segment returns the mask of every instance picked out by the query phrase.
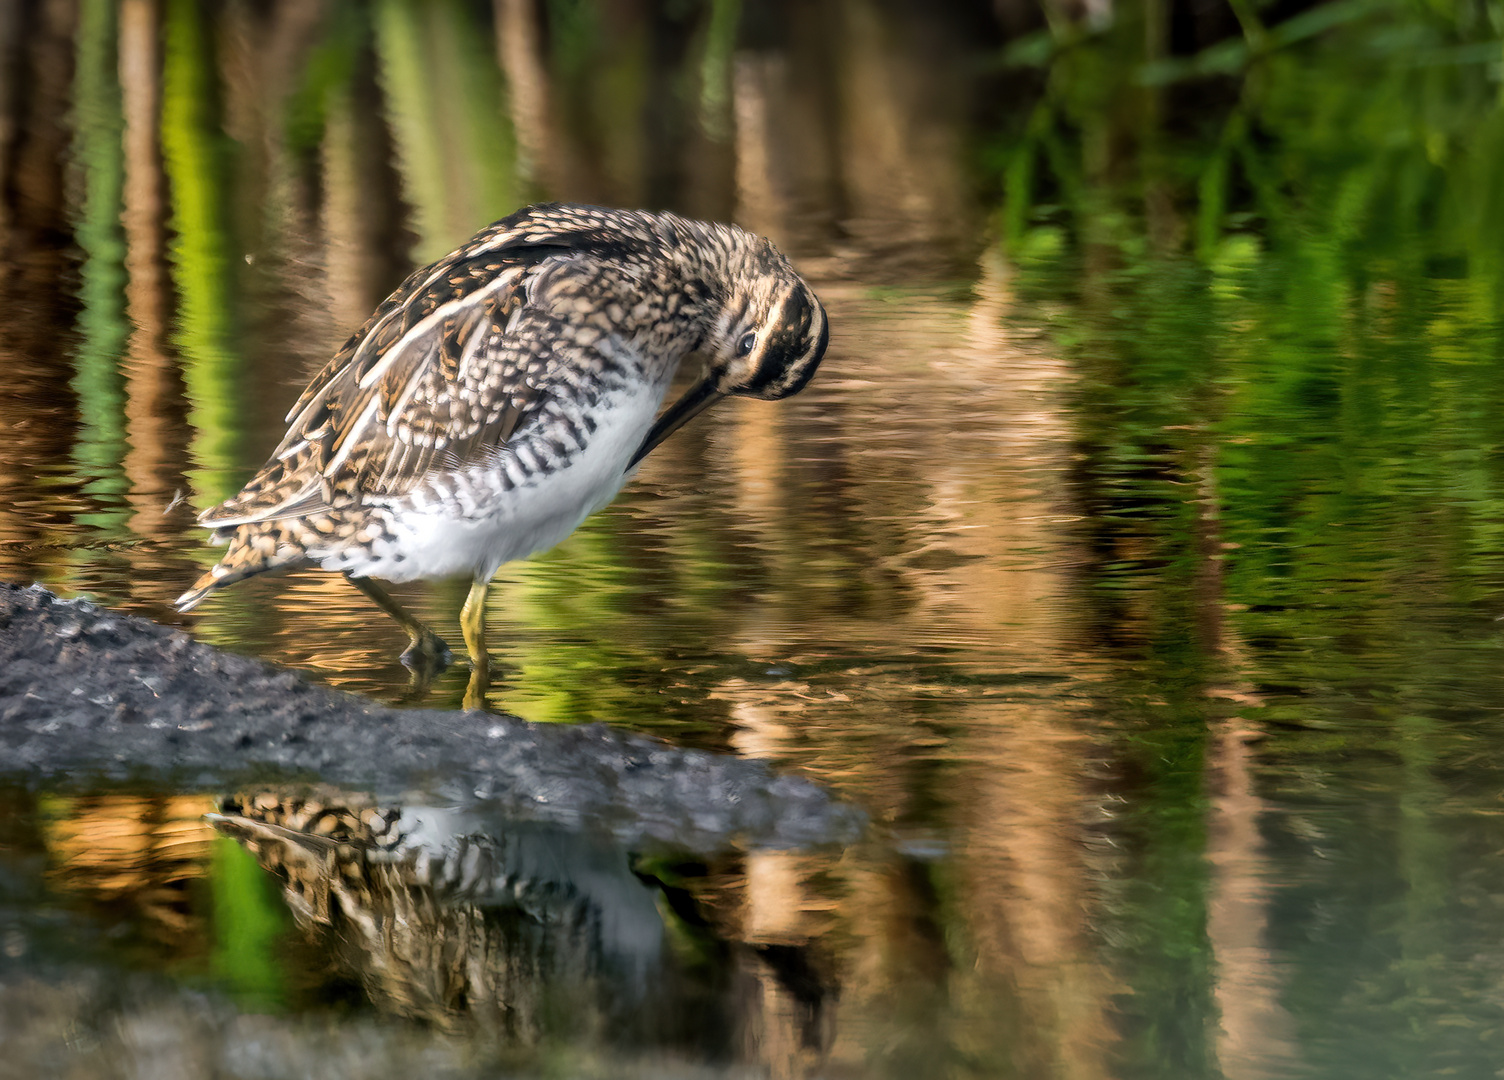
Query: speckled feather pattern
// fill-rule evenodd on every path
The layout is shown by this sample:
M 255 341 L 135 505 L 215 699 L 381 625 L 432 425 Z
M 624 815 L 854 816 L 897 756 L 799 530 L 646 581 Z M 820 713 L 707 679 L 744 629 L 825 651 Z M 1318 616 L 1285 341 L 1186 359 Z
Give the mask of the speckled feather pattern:
M 410 275 L 317 375 L 288 414 L 289 429 L 269 461 L 239 494 L 199 517 L 230 550 L 179 602 L 185 610 L 215 589 L 256 573 L 308 563 L 396 580 L 464 572 L 487 576 L 502 562 L 554 544 L 620 488 L 633 445 L 646 429 L 681 359 L 714 335 L 732 332 L 745 311 L 797 276 L 771 243 L 731 226 L 697 222 L 666 214 L 563 205 L 530 207 L 483 230 L 453 254 Z M 574 469 L 585 479 L 572 485 L 555 483 L 557 507 L 550 503 L 548 477 Z M 444 552 L 446 527 L 459 540 Z

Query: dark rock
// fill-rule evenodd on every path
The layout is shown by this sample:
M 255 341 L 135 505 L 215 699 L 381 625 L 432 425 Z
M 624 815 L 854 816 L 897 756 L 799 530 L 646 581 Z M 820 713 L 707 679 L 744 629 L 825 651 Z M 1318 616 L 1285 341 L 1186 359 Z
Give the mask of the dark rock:
M 175 630 L 78 601 L 64 601 L 37 585 L 26 588 L 0 583 L 0 774 L 24 781 L 79 785 L 101 778 L 125 778 L 181 787 L 232 787 L 252 776 L 313 779 L 386 794 L 419 790 L 464 791 L 501 814 L 605 827 L 628 843 L 655 842 L 706 850 L 733 842 L 779 847 L 850 841 L 860 831 L 862 816 L 803 778 L 777 774 L 763 762 L 691 750 L 601 726 L 532 725 L 518 718 L 484 713 L 388 708 L 304 681 L 301 677 L 251 659 L 220 652 Z

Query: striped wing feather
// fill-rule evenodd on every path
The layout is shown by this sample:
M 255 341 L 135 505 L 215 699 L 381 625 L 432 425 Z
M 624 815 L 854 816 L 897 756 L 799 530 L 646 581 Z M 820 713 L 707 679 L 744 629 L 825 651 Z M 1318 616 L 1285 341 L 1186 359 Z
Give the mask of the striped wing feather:
M 467 248 L 414 274 L 391 296 L 313 380 L 288 415 L 289 429 L 272 457 L 237 496 L 199 516 L 204 525 L 223 527 L 353 505 L 366 494 L 399 495 L 414 488 L 437 462 L 468 461 L 482 450 L 503 446 L 541 401 L 538 342 L 519 337 L 527 271 L 561 247 L 512 232 L 510 245 L 491 236 L 500 226 L 479 235 Z

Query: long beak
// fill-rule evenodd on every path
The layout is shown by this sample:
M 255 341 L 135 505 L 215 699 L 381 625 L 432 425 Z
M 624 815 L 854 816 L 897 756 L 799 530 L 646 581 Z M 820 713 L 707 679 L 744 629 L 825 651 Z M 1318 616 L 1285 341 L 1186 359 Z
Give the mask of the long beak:
M 628 471 L 634 467 L 649 453 L 680 427 L 727 395 L 715 389 L 713 376 L 708 375 L 696 384 L 658 418 L 627 466 Z

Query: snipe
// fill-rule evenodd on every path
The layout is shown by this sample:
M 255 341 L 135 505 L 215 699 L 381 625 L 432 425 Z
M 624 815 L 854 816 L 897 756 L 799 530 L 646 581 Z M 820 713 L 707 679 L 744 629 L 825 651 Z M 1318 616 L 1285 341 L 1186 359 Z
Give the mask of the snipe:
M 733 226 L 688 220 L 671 214 L 557 204 L 528 207 L 483 230 L 454 253 L 411 274 L 313 380 L 288 415 L 289 429 L 273 455 L 240 493 L 198 517 L 229 550 L 176 604 L 186 612 L 216 590 L 258 573 L 311 564 L 342 573 L 403 626 L 412 641 L 403 661 L 428 674 L 448 663 L 449 650 L 435 633 L 401 608 L 372 578 L 395 582 L 469 574 L 472 583 L 460 624 L 473 667 L 465 707 L 482 708 L 490 677 L 484 634 L 485 590 L 499 566 L 555 545 L 614 497 L 645 455 L 686 422 L 728 394 L 776 400 L 797 393 L 814 373 L 829 340 L 825 311 L 811 290 L 772 243 Z M 655 419 L 679 363 L 693 352 L 706 361 L 702 379 Z

